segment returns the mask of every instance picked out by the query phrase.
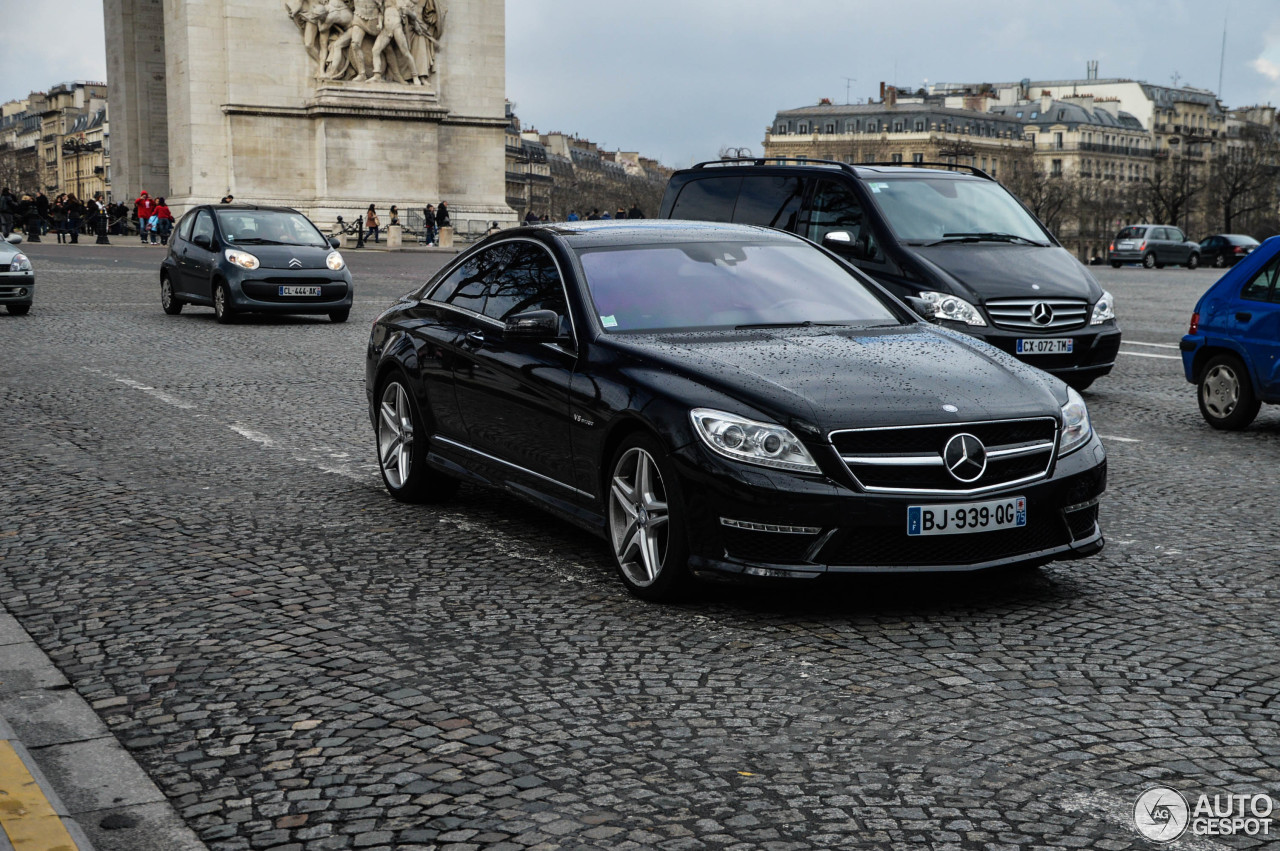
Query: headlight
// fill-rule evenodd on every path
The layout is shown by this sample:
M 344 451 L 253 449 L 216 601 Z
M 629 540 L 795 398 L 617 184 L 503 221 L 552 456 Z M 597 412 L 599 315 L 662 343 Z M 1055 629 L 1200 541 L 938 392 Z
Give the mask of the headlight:
M 1090 323 L 1092 325 L 1100 324 L 1106 321 L 1115 319 L 1113 295 L 1105 290 L 1095 306 Z
M 246 252 L 235 249 L 226 249 L 224 253 L 227 260 L 232 263 L 246 269 L 253 270 L 258 269 L 260 265 L 259 259 L 255 256 Z
M 26 255 L 19 253 L 13 256 L 10 262 L 10 271 L 17 272 L 31 272 L 33 268 L 29 259 Z
M 714 451 L 733 460 L 769 467 L 811 473 L 819 473 L 819 468 L 801 442 L 787 429 L 778 425 L 759 422 L 716 410 L 699 408 L 691 411 L 691 419 L 700 438 Z
M 1062 406 L 1063 425 L 1062 436 L 1059 449 L 1059 456 L 1064 456 L 1084 445 L 1092 435 L 1091 423 L 1085 402 L 1076 390 L 1068 387 L 1068 402 Z
M 937 292 L 922 292 L 919 297 L 934 304 L 936 318 L 960 322 L 975 326 L 986 326 L 985 321 L 975 306 L 964 300 L 953 295 Z
M 326 261 L 328 268 L 335 271 L 339 271 L 345 267 L 345 262 L 341 254 L 337 251 L 332 251 L 327 257 Z

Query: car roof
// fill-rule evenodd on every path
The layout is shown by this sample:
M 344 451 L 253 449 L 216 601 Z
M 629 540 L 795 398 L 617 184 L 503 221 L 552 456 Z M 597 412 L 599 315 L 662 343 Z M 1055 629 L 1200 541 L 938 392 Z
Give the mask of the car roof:
M 607 247 L 630 245 L 647 245 L 659 242 L 709 242 L 713 241 L 750 242 L 766 241 L 780 243 L 800 241 L 798 237 L 774 229 L 749 225 L 683 220 L 646 219 L 621 221 L 583 221 L 568 223 L 552 223 L 526 226 L 501 231 L 500 236 L 508 236 L 541 232 L 553 234 L 561 238 L 572 248 Z
M 203 206 L 215 211 L 259 211 L 276 212 L 299 213 L 296 209 L 284 207 L 270 206 L 265 206 L 246 204 L 216 204 L 210 203 Z
M 794 169 L 799 169 L 806 173 L 823 173 L 842 172 L 858 179 L 879 176 L 918 178 L 936 178 L 940 175 L 951 179 L 995 181 L 990 175 L 974 166 L 964 164 L 935 162 L 905 163 L 880 162 L 855 164 L 834 160 L 771 157 L 773 158 L 743 158 L 707 161 L 676 172 L 679 176 L 712 175 L 721 171 L 731 172 L 768 170 L 772 173 Z

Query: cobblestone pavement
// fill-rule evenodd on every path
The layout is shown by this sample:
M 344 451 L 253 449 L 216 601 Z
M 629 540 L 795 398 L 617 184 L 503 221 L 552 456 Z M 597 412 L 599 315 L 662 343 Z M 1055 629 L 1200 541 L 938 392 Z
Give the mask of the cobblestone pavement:
M 220 327 L 206 308 L 169 318 L 159 310 L 156 248 L 31 245 L 39 276 L 36 305 L 28 318 L 0 316 L 0 500 L 0 597 L 211 849 L 475 849 L 1144 848 L 1131 823 L 1136 796 L 1155 782 L 1187 792 L 1280 793 L 1280 643 L 1276 480 L 1280 411 L 1268 408 L 1245 433 L 1217 434 L 1202 423 L 1173 347 L 1212 271 L 1096 269 L 1115 294 L 1129 341 L 1115 373 L 1086 394 L 1112 460 L 1103 521 L 1110 547 L 1096 559 L 998 575 L 887 577 L 761 589 L 716 587 L 694 602 L 670 608 L 633 601 L 612 574 L 605 544 L 502 495 L 466 487 L 448 508 L 400 506 L 384 494 L 377 476 L 362 386 L 364 343 L 373 316 L 445 260 L 441 256 L 354 255 L 357 301 L 348 325 L 307 318 L 251 318 Z M 1255 847 L 1264 839 L 1185 837 L 1172 848 Z

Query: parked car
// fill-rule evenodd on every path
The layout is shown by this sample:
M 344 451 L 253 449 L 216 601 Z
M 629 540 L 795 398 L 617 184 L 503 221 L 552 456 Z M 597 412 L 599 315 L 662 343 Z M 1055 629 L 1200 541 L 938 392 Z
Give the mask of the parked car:
M 167 314 L 178 315 L 186 304 L 213 306 L 218 323 L 230 322 L 239 313 L 327 314 L 333 322 L 345 322 L 353 301 L 353 281 L 335 241 L 325 237 L 307 217 L 292 209 L 239 205 L 203 205 L 186 212 L 175 229 L 160 270 L 161 304 Z
M 676 172 L 669 181 L 659 218 L 745 223 L 778 228 L 823 244 L 898 296 L 920 297 L 932 302 L 942 325 L 967 333 L 1083 389 L 1113 368 L 1121 340 L 1112 298 L 1095 279 L 1014 196 L 981 170 L 967 166 L 879 164 L 855 165 L 820 160 L 720 160 Z
M 1255 419 L 1262 403 L 1280 404 L 1280 237 L 1272 237 L 1232 268 L 1201 297 L 1192 316 L 1188 333 L 1180 343 L 1186 379 L 1196 385 L 1200 410 L 1207 423 L 1217 429 L 1243 429 Z
M 16 247 L 24 240 L 21 235 L 14 233 L 0 242 L 0 304 L 4 304 L 11 315 L 27 315 L 33 304 L 35 284 L 35 274 L 29 258 Z
M 1146 268 L 1162 268 L 1166 265 L 1184 265 L 1190 269 L 1197 268 L 1201 261 L 1200 245 L 1188 239 L 1179 228 L 1171 226 L 1139 224 L 1126 227 L 1117 234 L 1109 246 L 1108 258 L 1112 267 L 1118 268 L 1125 263 L 1140 263 Z
M 1257 240 L 1247 235 L 1231 234 L 1218 234 L 1206 238 L 1199 244 L 1200 262 L 1219 268 L 1233 265 L 1254 251 L 1260 245 Z
M 834 253 L 787 233 L 757 227 L 652 220 L 525 227 L 491 236 L 471 248 L 375 320 L 367 350 L 366 387 L 382 477 L 391 496 L 404 501 L 447 501 L 461 480 L 499 486 L 607 539 L 624 585 L 641 598 L 662 599 L 675 594 L 693 576 L 806 578 L 849 571 L 967 570 L 1089 556 L 1105 544 L 1097 523 L 1098 497 L 1105 487 L 1106 457 L 1079 393 L 1047 374 L 962 333 L 930 325 Z

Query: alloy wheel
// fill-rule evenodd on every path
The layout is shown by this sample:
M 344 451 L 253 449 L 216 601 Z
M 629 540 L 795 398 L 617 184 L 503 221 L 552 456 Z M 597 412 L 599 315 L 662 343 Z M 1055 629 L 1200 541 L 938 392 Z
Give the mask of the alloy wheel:
M 670 536 L 667 494 L 661 473 L 653 457 L 643 448 L 633 447 L 620 457 L 614 469 L 610 485 L 609 518 L 612 545 L 619 565 L 629 582 L 639 587 L 647 587 L 657 581 L 665 564 Z
M 403 386 L 397 381 L 391 381 L 384 389 L 379 406 L 378 446 L 380 463 L 389 485 L 396 490 L 406 486 L 412 471 L 412 462 L 414 431 L 413 417 L 409 399 Z
M 1240 383 L 1235 371 L 1225 364 L 1219 364 L 1212 367 L 1205 377 L 1202 384 L 1202 398 L 1205 408 L 1217 418 L 1224 419 L 1233 413 L 1240 399 Z

